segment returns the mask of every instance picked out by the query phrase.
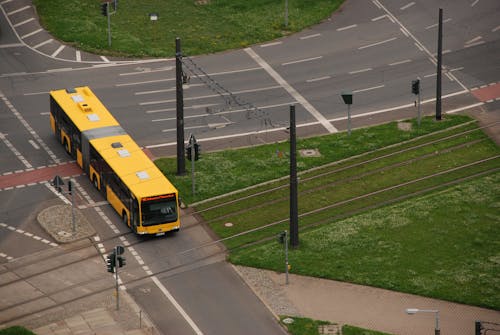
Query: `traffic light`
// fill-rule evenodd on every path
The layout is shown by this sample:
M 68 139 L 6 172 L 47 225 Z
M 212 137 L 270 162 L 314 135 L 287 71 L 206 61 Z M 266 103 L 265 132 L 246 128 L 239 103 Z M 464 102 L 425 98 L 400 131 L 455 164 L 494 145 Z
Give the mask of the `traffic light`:
M 107 271 L 111 273 L 114 273 L 114 269 L 116 265 L 115 253 L 111 253 L 107 255 L 106 258 Z
M 126 258 L 123 256 L 119 256 L 117 257 L 118 261 L 118 264 L 120 268 L 126 265 Z
M 279 233 L 278 236 L 278 242 L 282 244 L 285 242 L 286 236 L 286 231 L 283 231 Z
M 70 195 L 72 192 L 72 183 L 70 179 L 68 182 L 68 191 Z
M 475 321 L 475 335 L 481 335 L 481 332 L 482 328 L 481 321 Z
M 186 152 L 187 158 L 190 162 L 192 159 L 192 145 L 190 144 L 186 147 Z
M 413 80 L 412 83 L 412 92 L 413 94 L 418 95 L 420 91 L 420 81 L 418 78 L 417 80 Z
M 108 3 L 106 2 L 101 4 L 101 12 L 103 16 L 108 16 Z
M 198 143 L 194 143 L 194 151 L 195 156 L 194 158 L 196 162 L 199 158 L 200 154 L 200 145 Z

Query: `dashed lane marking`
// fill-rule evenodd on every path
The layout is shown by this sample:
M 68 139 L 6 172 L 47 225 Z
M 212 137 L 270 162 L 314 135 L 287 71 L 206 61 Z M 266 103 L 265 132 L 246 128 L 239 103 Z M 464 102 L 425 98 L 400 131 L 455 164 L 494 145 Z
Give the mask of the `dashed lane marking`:
M 297 101 L 313 116 L 332 134 L 339 131 L 313 106 L 297 91 L 287 82 L 266 62 L 251 48 L 245 48 L 244 51 L 262 67 L 274 79 Z
M 17 13 L 25 10 L 30 8 L 30 6 L 26 6 L 21 8 L 20 8 L 7 13 L 7 16 L 10 16 Z
M 33 137 L 40 146 L 46 151 L 49 156 L 55 163 L 59 163 L 61 161 L 57 157 L 51 150 L 43 141 L 40 137 L 23 117 L 4 95 L 0 90 L 0 98 L 14 115 L 28 131 Z
M 478 87 L 480 88 L 475 88 L 471 89 L 471 92 L 473 96 L 480 101 L 484 102 L 488 102 L 500 97 L 500 83 L 490 83 L 489 85 L 485 85 Z
M 58 245 L 59 244 L 50 241 L 41 237 L 25 231 L 12 226 L 8 225 L 4 223 L 0 223 L 0 227 L 2 227 L 11 231 L 25 236 L 51 246 L 53 247 L 57 247 Z
M 12 153 L 22 162 L 25 167 L 29 169 L 33 168 L 32 166 L 26 159 L 12 144 L 6 137 L 5 134 L 1 133 L 0 134 L 0 138 Z

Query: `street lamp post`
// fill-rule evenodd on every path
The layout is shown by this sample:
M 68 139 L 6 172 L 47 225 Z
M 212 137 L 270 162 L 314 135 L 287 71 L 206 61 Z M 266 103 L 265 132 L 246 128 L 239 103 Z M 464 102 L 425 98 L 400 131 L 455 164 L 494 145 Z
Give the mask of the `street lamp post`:
M 407 314 L 411 315 L 422 312 L 423 313 L 434 313 L 435 315 L 435 335 L 440 335 L 439 316 L 439 310 L 423 309 L 411 308 L 407 308 L 406 311 Z

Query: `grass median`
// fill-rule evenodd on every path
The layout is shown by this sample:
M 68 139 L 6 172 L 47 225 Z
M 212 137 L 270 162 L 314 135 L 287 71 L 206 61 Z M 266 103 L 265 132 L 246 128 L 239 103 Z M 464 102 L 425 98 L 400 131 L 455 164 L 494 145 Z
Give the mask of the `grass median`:
M 112 45 L 108 47 L 107 18 L 102 15 L 100 7 L 101 1 L 89 0 L 33 0 L 42 23 L 48 31 L 59 39 L 73 45 L 82 50 L 111 55 L 170 57 L 175 56 L 175 38 L 180 36 L 184 55 L 204 54 L 245 47 L 260 42 L 272 40 L 303 29 L 329 17 L 340 5 L 344 0 L 288 0 L 288 26 L 284 27 L 284 1 L 250 0 L 177 0 L 170 1 L 152 0 L 137 1 L 129 0 L 118 0 L 118 9 L 110 16 L 111 25 Z M 149 19 L 152 13 L 156 14 L 157 20 Z M 110 8 L 114 8 L 112 0 Z
M 500 218 L 498 211 L 500 204 L 500 149 L 468 117 L 447 115 L 445 122 L 436 122 L 431 118 L 424 119 L 421 128 L 408 131 L 400 130 L 395 122 L 353 131 L 350 138 L 344 133 L 298 140 L 298 149 L 320 148 L 321 157 L 299 157 L 299 207 L 300 247 L 289 252 L 292 273 L 340 280 L 492 308 L 500 310 L 500 283 L 497 275 L 500 271 L 499 251 Z M 268 182 L 230 195 L 199 203 L 196 207 L 211 228 L 224 242 L 230 251 L 230 261 L 239 264 L 282 271 L 284 258 L 283 246 L 276 241 L 276 234 L 288 228 L 289 205 L 288 190 L 288 142 L 203 154 L 197 165 L 197 184 L 203 190 L 197 200 L 231 192 L 257 183 Z M 190 177 L 175 177 L 174 182 L 182 192 L 190 192 Z M 157 162 L 163 169 L 176 166 L 164 163 L 176 160 L 172 158 Z M 277 150 L 285 154 L 281 159 L 276 154 Z

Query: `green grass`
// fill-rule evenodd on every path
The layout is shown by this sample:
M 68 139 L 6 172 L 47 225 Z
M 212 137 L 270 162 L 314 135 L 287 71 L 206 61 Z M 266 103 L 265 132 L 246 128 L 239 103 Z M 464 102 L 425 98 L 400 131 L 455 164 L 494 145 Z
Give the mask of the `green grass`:
M 209 0 L 207 4 L 200 4 L 195 0 L 173 0 L 169 1 L 155 0 L 136 1 L 132 0 L 118 0 L 118 11 L 111 16 L 112 46 L 108 48 L 107 31 L 107 18 L 101 14 L 100 1 L 90 0 L 33 0 L 44 27 L 56 37 L 77 47 L 84 50 L 106 54 L 137 56 L 173 56 L 175 52 L 175 37 L 181 37 L 183 53 L 187 55 L 203 54 L 244 47 L 260 42 L 271 40 L 299 31 L 328 17 L 339 7 L 343 0 L 289 0 L 289 26 L 284 28 L 284 1 L 256 0 Z M 155 13 L 159 15 L 158 21 L 150 21 L 149 13 Z
M 0 331 L 0 335 L 36 335 L 36 334 L 25 328 L 20 326 L 13 326 L 8 328 L 2 329 Z
M 447 189 L 326 225 L 300 234 L 300 248 L 290 251 L 289 258 L 293 273 L 351 282 L 496 309 L 500 309 L 500 239 L 500 172 Z M 283 267 L 283 246 L 274 241 L 251 248 L 236 250 L 230 256 L 231 261 L 238 264 L 281 271 Z
M 289 175 L 289 141 L 266 145 L 208 153 L 202 152 L 200 160 L 196 162 L 195 172 L 196 184 L 196 196 L 191 195 L 191 181 L 190 164 L 186 164 L 186 176 L 176 176 L 176 158 L 172 157 L 159 159 L 154 162 L 169 178 L 178 189 L 184 202 L 191 203 L 221 195 L 260 183 Z M 407 140 L 412 139 L 470 121 L 469 117 L 457 115 L 449 116 L 437 123 L 431 117 L 422 119 L 421 130 L 417 130 L 415 119 L 413 131 L 403 131 L 398 129 L 396 122 L 354 130 L 349 138 L 346 133 L 339 133 L 317 137 L 301 139 L 297 139 L 297 149 L 319 149 L 321 157 L 297 157 L 297 169 L 302 171 L 391 145 Z M 284 153 L 282 159 L 276 154 L 277 150 Z M 429 135 L 429 139 L 438 135 Z

